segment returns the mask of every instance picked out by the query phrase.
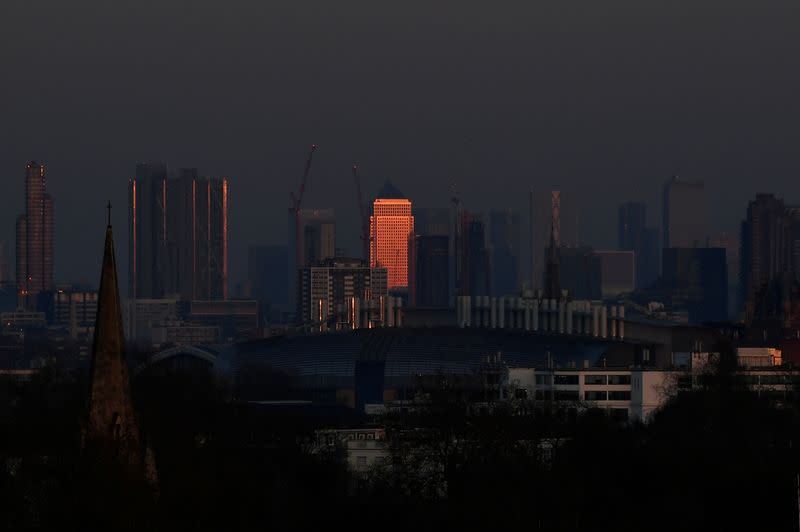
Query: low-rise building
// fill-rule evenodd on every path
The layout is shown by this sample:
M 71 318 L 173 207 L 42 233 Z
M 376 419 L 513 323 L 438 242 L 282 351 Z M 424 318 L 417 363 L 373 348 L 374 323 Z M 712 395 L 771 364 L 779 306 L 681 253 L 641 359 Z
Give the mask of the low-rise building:
M 321 430 L 316 432 L 318 450 L 325 447 L 330 448 L 335 448 L 343 452 L 349 469 L 353 472 L 362 474 L 367 472 L 372 468 L 383 465 L 389 457 L 389 451 L 387 445 L 385 432 L 383 428 L 359 428 L 355 429 L 333 429 Z

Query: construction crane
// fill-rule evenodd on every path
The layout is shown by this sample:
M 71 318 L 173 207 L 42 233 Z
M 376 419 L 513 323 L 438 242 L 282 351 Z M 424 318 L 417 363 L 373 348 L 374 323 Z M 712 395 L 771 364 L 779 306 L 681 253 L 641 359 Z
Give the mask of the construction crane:
M 369 261 L 370 259 L 370 230 L 369 217 L 365 207 L 364 200 L 362 193 L 360 178 L 358 171 L 358 167 L 357 163 L 353 163 L 352 170 L 356 187 L 357 198 L 361 227 L 362 253 L 364 260 Z
M 317 148 L 317 144 L 312 144 L 306 161 L 303 176 L 297 195 L 290 191 L 290 202 L 291 200 L 290 213 L 294 216 L 295 230 L 295 250 L 296 258 L 295 267 L 299 268 L 303 267 L 303 248 L 300 244 L 301 240 L 301 223 L 300 214 L 304 193 L 311 167 L 313 155 Z

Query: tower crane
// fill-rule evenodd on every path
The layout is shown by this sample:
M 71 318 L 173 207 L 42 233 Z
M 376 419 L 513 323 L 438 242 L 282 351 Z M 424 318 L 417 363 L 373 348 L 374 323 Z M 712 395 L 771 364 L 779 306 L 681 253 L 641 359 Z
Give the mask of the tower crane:
M 317 144 L 312 144 L 306 160 L 302 180 L 297 195 L 293 192 L 290 192 L 290 197 L 291 205 L 289 209 L 290 214 L 294 216 L 295 232 L 295 264 L 296 268 L 302 267 L 303 252 L 303 248 L 300 244 L 301 238 L 301 225 L 300 212 L 303 198 L 311 167 L 313 156 L 317 148 Z
M 364 200 L 362 193 L 361 183 L 357 163 L 353 163 L 352 170 L 356 188 L 357 198 L 361 227 L 362 253 L 364 260 L 369 261 L 370 259 L 370 230 L 369 217 L 365 207 Z

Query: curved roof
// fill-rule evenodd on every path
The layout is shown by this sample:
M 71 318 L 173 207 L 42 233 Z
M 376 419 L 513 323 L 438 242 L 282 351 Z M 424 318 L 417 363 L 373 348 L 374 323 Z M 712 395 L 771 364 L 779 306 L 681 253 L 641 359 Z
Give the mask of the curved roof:
M 208 363 L 209 367 L 213 367 L 216 365 L 219 352 L 217 349 L 209 346 L 193 346 L 179 345 L 154 353 L 141 364 L 135 368 L 134 375 L 137 375 L 158 364 L 166 361 L 180 357 L 191 357 L 199 360 Z
M 377 329 L 306 336 L 273 338 L 233 345 L 230 355 L 230 371 L 235 374 L 244 366 L 252 365 L 271 368 L 298 377 L 349 380 L 354 378 L 357 362 L 384 362 L 384 376 L 389 379 L 436 374 L 473 374 L 481 365 L 486 355 L 501 352 L 503 361 L 510 367 L 528 367 L 547 368 L 550 357 L 556 365 L 564 368 L 602 365 L 602 360 L 612 343 L 598 339 L 495 330 L 475 330 L 452 328 L 431 329 Z

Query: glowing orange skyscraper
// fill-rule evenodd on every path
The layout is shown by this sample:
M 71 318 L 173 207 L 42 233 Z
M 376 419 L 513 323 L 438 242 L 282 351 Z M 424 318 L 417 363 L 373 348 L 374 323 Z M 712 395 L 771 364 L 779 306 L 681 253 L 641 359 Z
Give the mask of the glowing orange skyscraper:
M 385 198 L 380 196 L 373 202 L 373 214 L 370 218 L 370 267 L 383 267 L 387 269 L 388 275 L 388 289 L 407 289 L 408 285 L 409 261 L 409 243 L 414 231 L 414 220 L 411 201 L 407 199 L 395 197 Z

